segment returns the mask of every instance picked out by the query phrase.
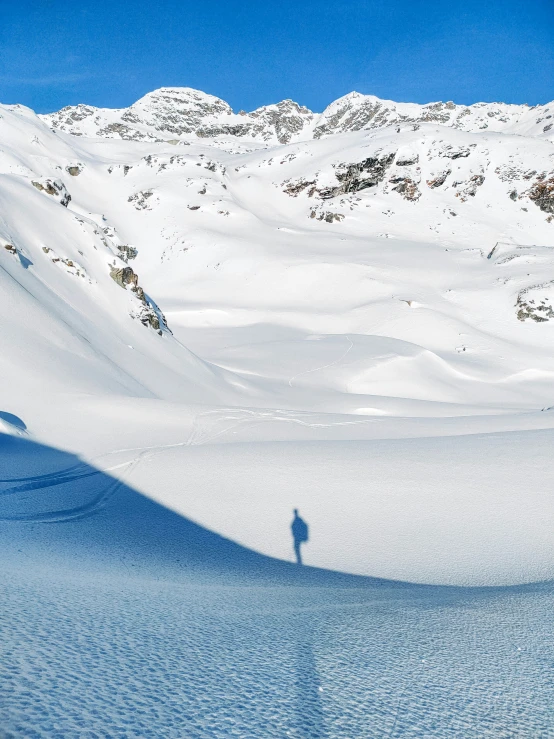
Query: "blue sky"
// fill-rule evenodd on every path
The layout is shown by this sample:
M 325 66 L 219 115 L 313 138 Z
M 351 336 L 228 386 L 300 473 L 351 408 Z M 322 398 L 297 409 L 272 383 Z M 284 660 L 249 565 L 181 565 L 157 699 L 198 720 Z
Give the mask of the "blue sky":
M 25 104 L 42 113 L 80 102 L 107 107 L 126 107 L 147 92 L 162 86 L 192 86 L 226 99 L 237 111 L 291 98 L 319 112 L 334 99 L 353 90 L 395 100 L 421 102 L 448 100 L 463 103 L 500 100 L 506 102 L 536 104 L 554 100 L 554 0 L 342 0 L 282 0 L 272 3 L 265 0 L 71 0 L 0 0 L 0 102 Z

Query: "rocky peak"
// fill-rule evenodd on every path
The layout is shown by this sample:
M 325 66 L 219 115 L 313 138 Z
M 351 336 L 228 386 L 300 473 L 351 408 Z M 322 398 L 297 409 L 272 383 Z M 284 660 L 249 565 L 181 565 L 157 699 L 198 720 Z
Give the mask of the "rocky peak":
M 530 108 L 526 105 L 511 105 L 500 103 L 477 103 L 470 105 L 459 105 L 451 101 L 445 102 L 434 102 L 423 105 L 412 103 L 399 103 L 353 92 L 331 103 L 319 117 L 314 126 L 314 139 L 335 133 L 379 128 L 392 125 L 400 126 L 407 125 L 417 126 L 423 123 L 434 123 L 470 132 L 485 130 L 540 136 L 553 136 L 549 132 L 554 129 L 548 127 L 554 113 L 554 103 Z
M 67 107 L 55 113 L 41 116 L 52 128 L 83 136 L 158 141 L 173 141 L 220 137 L 272 144 L 282 144 L 340 133 L 393 126 L 418 126 L 423 123 L 433 123 L 470 132 L 485 130 L 537 136 L 554 139 L 554 103 L 530 108 L 525 105 L 508 105 L 500 103 L 477 103 L 469 106 L 446 102 L 436 102 L 423 105 L 385 100 L 353 91 L 332 103 L 319 115 L 289 99 L 248 112 L 240 111 L 235 114 L 229 104 L 221 99 L 192 88 L 164 87 L 147 94 L 127 109 L 101 109 L 86 105 Z
M 140 99 L 122 114 L 121 119 L 131 124 L 139 124 L 149 126 L 160 132 L 178 135 L 195 133 L 198 128 L 210 121 L 218 121 L 222 117 L 234 115 L 231 107 L 224 101 L 216 97 L 191 88 L 161 88 Z
M 310 128 L 315 117 L 314 113 L 307 108 L 302 106 L 290 99 L 286 99 L 276 104 L 261 107 L 249 114 L 250 118 L 256 119 L 264 123 L 267 129 L 273 129 L 278 142 L 282 144 L 288 143 L 294 138 L 299 136 L 306 128 Z

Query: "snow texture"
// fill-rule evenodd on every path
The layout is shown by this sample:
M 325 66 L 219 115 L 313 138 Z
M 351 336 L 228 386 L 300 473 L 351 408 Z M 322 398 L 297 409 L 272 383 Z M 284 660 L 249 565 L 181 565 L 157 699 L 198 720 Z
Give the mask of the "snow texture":
M 554 103 L 545 106 L 401 104 L 351 92 L 318 115 L 289 100 L 248 113 L 234 113 L 225 101 L 189 88 L 161 88 L 121 111 L 81 105 L 40 117 L 22 106 L 0 106 L 0 554 L 2 558 L 2 635 L 0 733 L 4 737 L 380 737 L 553 737 L 551 607 L 554 564 L 553 436 L 554 320 Z M 296 507 L 311 529 L 301 568 L 295 565 L 289 526 Z

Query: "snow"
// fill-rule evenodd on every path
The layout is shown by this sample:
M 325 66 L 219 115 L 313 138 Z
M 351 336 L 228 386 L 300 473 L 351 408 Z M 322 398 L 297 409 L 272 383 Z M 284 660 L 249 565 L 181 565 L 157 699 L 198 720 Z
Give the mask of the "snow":
M 19 699 L 18 710 L 2 723 L 11 736 L 111 736 L 218 737 L 241 736 L 264 737 L 418 737 L 549 736 L 552 719 L 552 683 L 550 679 L 553 648 L 551 629 L 551 591 L 540 587 L 493 593 L 433 594 L 434 606 L 428 607 L 429 592 L 405 591 L 400 595 L 394 588 L 280 587 L 217 586 L 207 587 L 145 583 L 134 578 L 92 581 L 86 576 L 55 582 L 47 593 L 35 580 L 24 587 L 9 578 L 4 601 L 11 611 L 26 613 L 28 618 L 5 624 L 5 634 L 22 646 L 8 655 L 1 667 Z M 25 701 L 14 675 L 25 674 Z
M 119 452 L 104 459 L 105 474 L 70 454 L 22 438 L 0 437 L 3 476 L 0 549 L 3 561 L 1 682 L 10 696 L 0 706 L 0 723 L 7 737 L 138 736 L 200 737 L 255 736 L 331 737 L 352 736 L 504 736 L 516 731 L 520 737 L 547 736 L 552 722 L 552 680 L 551 583 L 489 588 L 429 586 L 348 576 L 262 557 L 168 510 L 114 477 L 120 469 L 136 468 L 137 457 Z M 251 466 L 262 445 L 249 445 L 250 459 L 235 458 L 230 443 L 221 476 Z M 302 498 L 302 512 L 309 513 L 314 544 L 321 536 L 318 508 Z M 417 451 L 429 470 L 433 463 L 426 453 L 445 454 L 445 436 L 440 447 L 426 439 Z M 508 504 L 521 527 L 531 519 L 514 499 Z M 533 434 L 538 459 L 552 434 Z M 208 466 L 192 456 L 193 477 L 211 473 Z M 316 485 L 330 473 L 336 460 L 327 458 Z M 271 475 L 278 475 L 291 460 L 288 449 Z M 405 545 L 417 551 L 417 539 L 404 527 Z M 394 501 L 403 509 L 411 504 L 408 495 Z M 139 464 L 152 465 L 154 457 L 142 453 Z M 465 515 L 460 495 L 454 513 Z M 339 454 L 354 462 L 355 449 Z M 483 437 L 465 436 L 460 439 L 483 443 Z M 335 520 L 334 537 L 344 521 Z M 535 494 L 528 503 L 542 505 Z M 208 445 L 193 447 L 204 454 Z M 251 509 L 259 503 L 249 495 Z M 170 479 L 171 457 L 165 470 Z M 509 546 L 508 525 L 503 532 Z
M 395 103 L 353 93 L 316 115 L 290 101 L 236 115 L 225 102 L 190 88 L 161 88 L 123 111 L 79 107 L 42 117 L 21 106 L 0 106 L 0 550 L 3 566 L 4 637 L 0 672 L 13 697 L 0 714 L 0 727 L 9 737 L 98 736 L 421 737 L 548 736 L 552 725 L 550 608 L 554 562 L 552 475 L 554 347 L 554 146 L 548 124 L 550 107 Z M 311 527 L 301 569 L 294 562 L 289 525 L 295 507 Z
M 543 106 L 509 105 L 498 103 L 478 103 L 468 106 L 439 102 L 422 105 L 382 100 L 375 96 L 352 92 L 331 103 L 321 114 L 315 113 L 289 99 L 273 105 L 263 106 L 249 113 L 242 111 L 235 114 L 227 102 L 193 88 L 165 87 L 147 94 L 127 109 L 99 109 L 88 105 L 68 106 L 57 112 L 40 116 L 56 129 L 82 136 L 156 141 L 189 142 L 198 136 L 202 138 L 237 137 L 252 145 L 257 143 L 283 144 L 364 129 L 378 129 L 384 126 L 431 122 L 471 132 L 489 130 L 554 139 L 554 128 L 552 124 L 553 102 Z

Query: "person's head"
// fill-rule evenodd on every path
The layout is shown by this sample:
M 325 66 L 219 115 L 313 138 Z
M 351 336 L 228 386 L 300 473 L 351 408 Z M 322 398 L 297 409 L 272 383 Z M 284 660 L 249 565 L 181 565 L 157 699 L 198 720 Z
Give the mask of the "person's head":
M 295 508 L 293 511 L 295 517 L 298 517 L 298 509 Z

